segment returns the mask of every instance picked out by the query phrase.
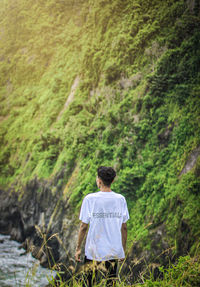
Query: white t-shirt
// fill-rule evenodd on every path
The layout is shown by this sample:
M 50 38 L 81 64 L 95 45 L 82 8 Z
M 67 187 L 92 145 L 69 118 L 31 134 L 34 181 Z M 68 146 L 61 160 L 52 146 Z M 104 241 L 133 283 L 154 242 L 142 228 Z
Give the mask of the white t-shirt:
M 113 192 L 105 192 L 99 191 L 99 192 L 88 194 L 83 200 L 81 208 L 80 215 L 79 219 L 83 222 L 87 224 L 89 223 L 89 229 L 86 241 L 85 250 L 85 254 L 88 259 L 93 260 L 102 261 L 114 259 L 121 259 L 125 257 L 125 256 L 122 244 L 121 225 L 129 219 L 129 215 L 126 202 L 125 197 L 120 194 Z

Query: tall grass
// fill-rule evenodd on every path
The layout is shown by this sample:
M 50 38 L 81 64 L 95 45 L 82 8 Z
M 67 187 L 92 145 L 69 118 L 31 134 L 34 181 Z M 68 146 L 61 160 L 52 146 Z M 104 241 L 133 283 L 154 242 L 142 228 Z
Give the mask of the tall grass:
M 137 287 L 176 287 L 199 287 L 200 281 L 200 244 L 198 244 L 193 256 L 188 255 L 179 257 L 177 261 L 173 264 L 169 262 L 169 266 L 167 267 L 159 266 L 159 275 L 155 280 L 154 271 L 153 273 L 151 263 L 145 267 L 150 272 L 143 274 L 141 272 L 135 282 L 130 282 L 129 274 L 123 274 L 123 266 L 126 261 L 118 262 L 117 277 L 113 279 L 111 284 L 109 280 L 109 286 L 124 287 L 130 286 Z M 60 239 L 58 234 L 54 234 L 50 237 L 48 239 L 46 235 L 37 225 L 36 229 L 44 240 L 38 253 L 45 252 L 48 258 L 49 266 L 51 270 L 56 271 L 57 277 L 49 276 L 47 278 L 49 283 L 48 287 L 76 287 L 87 286 L 87 280 L 88 272 L 92 272 L 93 287 L 101 287 L 106 286 L 108 280 L 104 263 L 98 264 L 95 261 L 90 264 L 81 264 L 76 262 L 73 266 L 60 266 L 64 264 L 56 263 L 51 252 L 49 252 L 48 242 L 53 237 L 57 237 L 61 245 L 63 241 Z M 30 280 L 36 273 L 37 264 L 27 274 L 25 279 L 26 287 L 31 287 Z M 64 280 L 66 271 L 67 273 L 68 279 Z M 52 265 L 52 261 L 55 263 Z

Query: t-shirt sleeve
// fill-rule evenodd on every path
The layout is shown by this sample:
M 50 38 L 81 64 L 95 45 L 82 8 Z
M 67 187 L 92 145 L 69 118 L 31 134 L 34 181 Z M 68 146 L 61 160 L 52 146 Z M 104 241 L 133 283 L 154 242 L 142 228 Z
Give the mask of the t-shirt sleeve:
M 124 197 L 123 210 L 123 223 L 125 223 L 129 218 L 129 214 L 126 201 Z
M 85 197 L 83 200 L 81 208 L 80 213 L 79 219 L 84 223 L 88 224 L 90 220 L 90 215 L 89 208 L 88 199 Z

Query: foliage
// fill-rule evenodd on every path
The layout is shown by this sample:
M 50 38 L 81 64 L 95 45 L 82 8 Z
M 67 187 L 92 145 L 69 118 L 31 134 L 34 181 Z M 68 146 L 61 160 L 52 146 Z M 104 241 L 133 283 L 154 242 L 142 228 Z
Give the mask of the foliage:
M 136 283 L 132 285 L 127 284 L 126 281 L 121 282 L 121 280 L 117 280 L 116 287 L 124 287 L 129 286 L 138 287 L 142 286 L 147 287 L 155 287 L 157 286 L 162 287 L 166 287 L 170 286 L 175 287 L 175 286 L 180 287 L 186 286 L 191 287 L 198 287 L 200 282 L 200 265 L 199 256 L 191 257 L 189 255 L 185 256 L 180 256 L 178 260 L 175 264 L 171 264 L 167 269 L 162 266 L 158 267 L 161 273 L 160 277 L 162 278 L 153 279 L 153 275 L 151 272 L 150 279 L 140 278 L 144 283 Z M 54 278 L 50 279 L 49 277 L 49 286 L 64 286 L 78 286 L 76 287 L 82 286 L 85 277 L 85 273 L 83 271 L 79 274 L 74 276 L 73 275 L 71 280 L 66 282 L 65 283 L 59 275 L 59 280 L 56 281 Z M 94 287 L 102 286 L 106 286 L 106 280 L 102 280 L 99 284 L 95 284 Z
M 70 0 L 60 1 L 51 0 L 44 4 L 44 1 L 36 0 L 14 2 L 5 0 L 2 4 L 0 15 L 0 62 L 0 100 L 1 104 L 0 119 L 1 123 L 0 132 L 0 168 L 1 172 L 0 185 L 5 189 L 13 186 L 16 181 L 18 186 L 22 186 L 35 177 L 50 180 L 64 170 L 62 181 L 67 185 L 72 180 L 71 189 L 63 187 L 77 216 L 83 196 L 97 190 L 95 184 L 96 170 L 99 165 L 115 166 L 118 176 L 112 188 L 126 196 L 131 216 L 128 241 L 130 246 L 135 239 L 143 238 L 148 234 L 144 227 L 150 222 L 156 225 L 165 222 L 172 246 L 177 241 L 177 253 L 184 235 L 180 231 L 183 223 L 188 226 L 191 240 L 189 249 L 192 253 L 198 243 L 199 233 L 199 160 L 196 154 L 196 164 L 187 174 L 180 174 L 192 153 L 200 144 L 199 112 L 200 72 L 200 56 L 199 7 L 197 1 L 191 6 L 189 1 L 178 0 L 160 1 L 140 1 L 136 0 L 128 1 L 74 1 Z

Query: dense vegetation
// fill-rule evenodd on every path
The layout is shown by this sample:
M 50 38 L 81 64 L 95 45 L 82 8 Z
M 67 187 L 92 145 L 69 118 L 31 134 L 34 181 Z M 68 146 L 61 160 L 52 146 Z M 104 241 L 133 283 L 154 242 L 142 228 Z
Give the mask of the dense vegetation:
M 56 1 L 26 0 L 11 1 L 4 0 L 0 12 L 0 98 L 1 104 L 0 119 L 1 123 L 0 138 L 1 147 L 0 156 L 0 184 L 2 189 L 12 188 L 21 192 L 26 184 L 36 176 L 39 181 L 47 180 L 52 182 L 52 193 L 55 185 L 63 191 L 63 198 L 68 198 L 70 203 L 78 213 L 83 196 L 97 190 L 95 179 L 98 165 L 109 165 L 116 169 L 118 177 L 112 188 L 126 196 L 130 212 L 128 244 L 145 237 L 151 228 L 165 221 L 169 243 L 179 255 L 181 240 L 187 236 L 189 243 L 185 250 L 193 256 L 199 242 L 200 206 L 200 180 L 199 176 L 200 166 L 199 152 L 200 140 L 199 118 L 200 92 L 200 6 L 199 1 L 170 0 L 166 1 L 152 0 L 114 0 L 81 1 L 75 0 Z M 194 151 L 196 155 L 195 162 L 186 172 L 184 168 Z M 146 249 L 150 248 L 150 242 L 143 240 Z M 54 178 L 58 178 L 55 184 Z
M 143 284 L 137 283 L 130 286 L 134 287 L 151 287 L 155 286 L 160 287 L 170 287 L 168 286 L 179 287 L 188 286 L 195 287 L 199 286 L 200 280 L 199 274 L 200 268 L 199 261 L 199 257 L 192 258 L 189 256 L 182 257 L 180 256 L 178 261 L 176 265 L 173 264 L 164 270 L 163 265 L 160 269 L 162 273 L 162 278 L 154 280 L 152 276 L 144 281 L 143 277 Z M 73 279 L 73 287 L 82 287 L 83 277 L 78 280 L 75 276 Z M 58 286 L 65 287 L 72 286 L 67 282 L 63 282 L 61 278 Z M 126 282 L 119 280 L 116 285 L 116 287 L 123 287 L 127 286 Z M 95 287 L 99 287 L 106 286 L 106 281 L 102 281 L 99 283 L 95 284 Z M 49 278 L 50 286 L 56 286 L 55 281 Z

